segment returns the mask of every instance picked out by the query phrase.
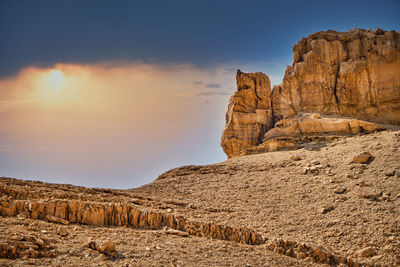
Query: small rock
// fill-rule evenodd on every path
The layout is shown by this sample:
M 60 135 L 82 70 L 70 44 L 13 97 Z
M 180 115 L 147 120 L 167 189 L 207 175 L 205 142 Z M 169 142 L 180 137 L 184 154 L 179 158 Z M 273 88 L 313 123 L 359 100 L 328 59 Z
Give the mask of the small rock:
M 40 238 L 36 238 L 35 241 L 35 245 L 36 243 L 39 247 L 43 247 L 45 244 L 44 240 Z
M 368 152 L 364 152 L 358 155 L 353 158 L 353 163 L 367 164 L 368 163 L 372 160 L 372 155 Z
M 308 167 L 304 168 L 303 173 L 304 174 L 317 174 L 319 173 L 319 169 L 318 168 L 314 166 L 315 167 Z
M 164 232 L 165 234 L 176 235 L 183 237 L 187 237 L 189 236 L 187 232 L 171 229 L 165 229 Z
M 396 173 L 396 171 L 394 170 L 386 172 L 385 171 L 385 175 L 389 177 L 394 176 Z
M 172 211 L 171 207 L 170 209 L 169 207 L 166 211 L 169 213 L 173 212 Z
M 46 218 L 47 221 L 50 222 L 54 223 L 58 223 L 66 225 L 69 225 L 70 222 L 66 220 L 53 216 L 49 215 L 47 215 Z
M 318 209 L 318 212 L 321 214 L 325 214 L 333 210 L 334 210 L 334 206 L 332 205 L 327 205 L 329 206 L 322 207 Z
M 342 194 L 346 192 L 346 188 L 344 188 L 338 187 L 340 188 L 336 188 L 334 191 L 335 194 Z
M 101 245 L 97 246 L 97 250 L 102 253 L 106 254 L 110 254 L 116 251 L 116 247 L 115 243 L 111 240 L 104 241 Z
M 362 249 L 361 249 L 356 252 L 356 256 L 359 257 L 363 258 L 368 257 L 375 256 L 376 254 L 376 250 L 372 247 L 367 247 Z
M 301 157 L 297 155 L 298 156 L 293 156 L 290 158 L 294 161 L 297 161 L 301 160 Z

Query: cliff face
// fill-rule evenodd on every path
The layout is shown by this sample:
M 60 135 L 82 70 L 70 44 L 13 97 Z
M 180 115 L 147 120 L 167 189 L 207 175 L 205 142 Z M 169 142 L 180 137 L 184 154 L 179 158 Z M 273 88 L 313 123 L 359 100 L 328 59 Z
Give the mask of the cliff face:
M 348 32 L 339 32 L 331 31 L 315 33 L 303 39 L 293 47 L 293 64 L 287 67 L 282 84 L 273 88 L 273 111 L 275 120 L 285 118 L 302 112 L 317 112 L 323 114 L 330 114 L 351 117 L 381 123 L 400 124 L 400 48 L 399 43 L 400 33 L 393 31 L 388 32 L 378 29 L 374 31 L 356 29 Z
M 229 158 L 240 155 L 243 148 L 259 144 L 262 140 L 266 131 L 272 127 L 271 90 L 270 81 L 267 75 L 260 73 L 244 73 L 238 70 L 236 77 L 238 91 L 231 96 L 226 117 L 226 124 L 222 136 L 221 145 Z
M 274 87 L 271 95 L 269 88 L 270 84 L 268 77 L 263 73 L 246 74 L 239 71 L 237 77 L 238 91 L 231 97 L 227 113 L 226 124 L 222 137 L 221 143 L 228 158 L 240 155 L 244 149 L 262 143 L 262 135 L 280 120 L 307 113 L 316 113 L 338 117 L 349 117 L 379 123 L 400 125 L 400 33 L 393 31 L 355 29 L 347 32 L 328 31 L 315 33 L 299 41 L 293 48 L 293 64 L 287 67 L 282 83 Z

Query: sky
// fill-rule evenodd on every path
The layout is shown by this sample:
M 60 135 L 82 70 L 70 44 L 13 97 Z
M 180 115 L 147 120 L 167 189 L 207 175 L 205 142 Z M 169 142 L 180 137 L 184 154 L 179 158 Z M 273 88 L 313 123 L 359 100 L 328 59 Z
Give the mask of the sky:
M 120 188 L 132 188 L 151 182 L 161 173 L 175 167 L 191 164 L 208 164 L 227 160 L 219 144 L 229 97 L 235 90 L 235 74 L 237 69 L 247 72 L 261 71 L 268 74 L 273 85 L 281 82 L 286 66 L 292 63 L 292 46 L 302 38 L 314 32 L 328 29 L 343 31 L 355 28 L 380 28 L 400 31 L 400 1 L 243 1 L 173 1 L 46 1 L 0 0 L 0 176 L 95 187 Z

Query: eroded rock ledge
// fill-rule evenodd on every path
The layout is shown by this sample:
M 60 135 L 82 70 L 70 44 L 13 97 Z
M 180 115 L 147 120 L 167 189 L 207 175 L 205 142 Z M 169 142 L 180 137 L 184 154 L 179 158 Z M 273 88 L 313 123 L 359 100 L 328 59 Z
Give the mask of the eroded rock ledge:
M 175 234 L 184 237 L 188 235 L 218 239 L 251 245 L 261 245 L 266 243 L 266 249 L 295 258 L 303 259 L 307 257 L 312 261 L 334 265 L 341 264 L 352 267 L 365 266 L 375 266 L 354 261 L 351 257 L 339 256 L 328 252 L 321 248 L 313 248 L 307 245 L 280 239 L 273 239 L 267 242 L 267 238 L 253 230 L 242 228 L 234 228 L 229 226 L 191 221 L 182 216 L 172 214 L 141 210 L 133 206 L 120 203 L 99 203 L 74 200 L 35 201 L 3 198 L 0 202 L 0 216 L 24 216 L 31 219 L 48 220 L 49 216 L 58 219 L 50 222 L 65 224 L 60 222 L 75 223 L 100 226 L 123 226 L 144 229 L 161 229 L 166 226 L 179 231 L 169 231 L 169 234 Z M 29 240 L 16 241 L 12 244 L 0 243 L 0 258 L 10 258 L 23 257 L 27 258 L 50 257 L 54 256 L 48 241 L 33 237 Z
M 293 64 L 287 67 L 282 83 L 274 87 L 271 94 L 269 80 L 266 74 L 258 73 L 251 74 L 239 71 L 236 77 L 238 90 L 231 98 L 226 117 L 226 125 L 222 136 L 221 145 L 229 158 L 241 155 L 246 149 L 259 145 L 264 141 L 262 137 L 269 130 L 280 125 L 279 121 L 306 113 L 317 113 L 324 115 L 353 118 L 370 122 L 386 124 L 400 125 L 400 33 L 395 31 L 353 29 L 347 32 L 328 31 L 315 33 L 299 41 L 293 48 Z

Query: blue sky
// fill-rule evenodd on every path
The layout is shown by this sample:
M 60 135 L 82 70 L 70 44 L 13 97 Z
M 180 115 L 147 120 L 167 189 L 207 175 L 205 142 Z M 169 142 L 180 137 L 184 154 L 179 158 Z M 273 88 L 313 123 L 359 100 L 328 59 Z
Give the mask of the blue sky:
M 118 188 L 135 187 L 154 180 L 161 172 L 184 164 L 206 164 L 226 160 L 219 143 L 229 97 L 235 90 L 235 74 L 238 67 L 243 71 L 259 71 L 267 73 L 275 85 L 280 83 L 286 67 L 292 60 L 292 46 L 311 33 L 328 29 L 343 31 L 355 28 L 380 28 L 400 31 L 400 1 L 227 1 L 22 1 L 0 1 L 0 175 L 62 183 Z
M 2 1 L 0 3 L 0 59 L 0 74 L 4 76 L 15 72 L 27 65 L 34 64 L 48 65 L 60 62 L 89 63 L 114 60 L 156 62 L 187 62 L 206 66 L 211 64 L 232 63 L 273 62 L 289 64 L 291 60 L 291 48 L 299 39 L 317 31 L 330 29 L 346 31 L 355 27 L 366 28 L 382 27 L 387 30 L 399 29 L 400 21 L 400 2 L 395 0 L 389 1 L 290 1 L 286 0 L 274 1 L 186 1 L 62 1 Z

